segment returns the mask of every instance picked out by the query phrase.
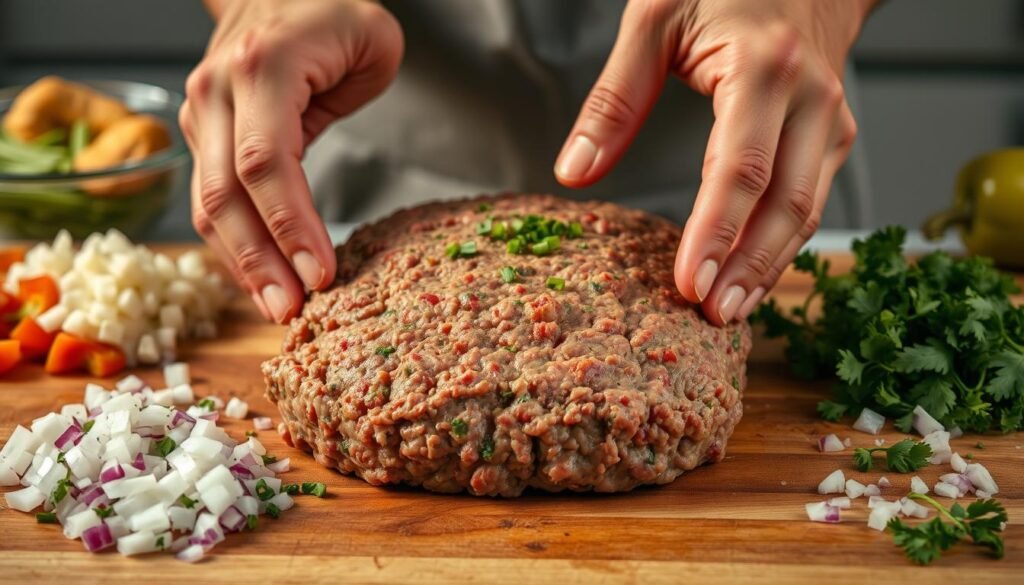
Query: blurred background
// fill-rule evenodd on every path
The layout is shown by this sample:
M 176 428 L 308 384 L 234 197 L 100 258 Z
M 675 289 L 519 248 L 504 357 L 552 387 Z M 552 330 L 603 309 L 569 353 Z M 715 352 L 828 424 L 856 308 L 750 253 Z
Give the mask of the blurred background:
M 1024 2 L 1017 0 L 987 0 L 981 3 L 958 0 L 898 0 L 884 3 L 870 19 L 852 55 L 857 83 L 852 89 L 860 130 L 860 145 L 867 157 L 865 216 L 861 218 L 827 216 L 825 228 L 871 228 L 894 222 L 917 228 L 927 215 L 949 203 L 954 177 L 961 166 L 977 154 L 1005 146 L 1024 144 Z M 147 82 L 182 91 L 186 75 L 200 58 L 213 26 L 199 0 L 0 0 L 0 85 L 26 83 L 48 73 L 75 79 L 128 79 Z M 155 239 L 183 239 L 196 237 L 190 226 L 186 188 L 182 185 L 175 194 L 172 208 L 149 238 Z

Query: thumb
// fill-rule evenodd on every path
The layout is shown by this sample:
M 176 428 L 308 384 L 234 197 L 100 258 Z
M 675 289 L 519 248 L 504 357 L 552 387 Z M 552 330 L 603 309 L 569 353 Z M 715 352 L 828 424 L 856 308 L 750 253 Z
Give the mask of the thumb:
M 633 6 L 643 3 L 630 2 L 624 12 L 615 44 L 603 70 L 588 96 L 555 164 L 555 175 L 559 182 L 568 187 L 584 187 L 598 181 L 616 164 L 634 138 L 656 101 L 669 70 L 669 55 L 671 51 L 665 43 L 664 21 L 658 22 L 659 16 L 647 11 L 630 10 Z

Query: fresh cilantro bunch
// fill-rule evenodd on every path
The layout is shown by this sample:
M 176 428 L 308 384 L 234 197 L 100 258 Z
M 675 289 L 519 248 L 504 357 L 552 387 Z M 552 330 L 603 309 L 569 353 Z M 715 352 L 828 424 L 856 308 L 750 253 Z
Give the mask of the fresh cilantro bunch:
M 922 441 L 917 443 L 905 438 L 889 447 L 861 448 L 855 448 L 853 455 L 855 465 L 859 471 L 866 472 L 871 470 L 874 464 L 873 457 L 874 452 L 883 452 L 886 456 L 886 470 L 902 473 L 914 471 L 928 465 L 929 459 L 933 454 L 930 446 Z
M 893 534 L 895 544 L 903 548 L 907 557 L 916 563 L 924 565 L 940 557 L 942 552 L 947 550 L 966 537 L 970 537 L 974 544 L 988 548 L 996 558 L 1002 558 L 1004 551 L 1004 544 L 1000 535 L 1008 518 L 1006 511 L 1000 503 L 993 499 L 976 500 L 965 509 L 956 502 L 951 508 L 947 508 L 926 495 L 911 493 L 910 498 L 926 502 L 938 510 L 939 515 L 930 521 L 913 526 L 907 525 L 898 518 L 890 519 L 886 528 Z M 950 522 L 944 522 L 942 516 L 946 517 Z
M 996 427 L 1005 432 L 1024 428 L 1024 308 L 1013 306 L 1008 296 L 1020 291 L 1011 277 L 996 270 L 988 258 L 955 259 L 943 252 L 932 253 L 911 264 L 901 254 L 906 230 L 890 226 L 852 244 L 856 260 L 852 272 L 831 277 L 829 263 L 811 252 L 801 253 L 794 261 L 795 269 L 814 276 L 814 289 L 803 305 L 785 315 L 773 301 L 761 306 L 752 320 L 763 323 L 768 336 L 787 338 L 786 354 L 793 372 L 800 377 L 815 377 L 835 373 L 839 379 L 833 401 L 822 401 L 817 409 L 824 418 L 835 421 L 844 414 L 857 415 L 864 406 L 895 419 L 897 428 L 909 432 L 916 404 L 947 426 L 980 433 Z M 821 301 L 820 317 L 808 317 L 814 301 Z

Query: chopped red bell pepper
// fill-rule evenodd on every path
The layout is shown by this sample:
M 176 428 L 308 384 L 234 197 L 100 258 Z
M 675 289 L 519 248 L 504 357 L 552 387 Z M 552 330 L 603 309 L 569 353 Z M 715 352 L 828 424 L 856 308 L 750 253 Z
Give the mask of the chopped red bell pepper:
M 115 374 L 123 370 L 126 364 L 126 358 L 122 350 L 118 347 L 100 343 L 94 343 L 93 347 L 87 355 L 87 367 L 90 374 L 99 377 L 107 377 Z
M 22 355 L 20 342 L 16 340 L 0 340 L 0 374 L 6 373 L 15 367 L 21 361 Z
M 8 314 L 17 312 L 21 305 L 20 301 L 15 296 L 0 290 L 0 318 Z
M 10 246 L 8 247 L 0 248 L 0 273 L 6 273 L 13 263 L 24 261 L 26 250 L 24 247 L 16 246 Z
M 46 355 L 54 341 L 55 334 L 45 332 L 35 321 L 32 317 L 24 317 L 10 333 L 10 338 L 20 342 L 21 352 L 25 358 L 30 359 Z
M 64 332 L 59 332 L 56 337 L 50 349 L 45 366 L 45 371 L 52 374 L 57 374 L 73 372 L 82 369 L 86 364 L 89 352 L 91 350 L 92 342 Z
M 20 316 L 25 317 L 35 317 L 57 304 L 60 298 L 60 291 L 57 283 L 48 275 L 39 276 L 20 280 L 18 298 L 21 303 Z

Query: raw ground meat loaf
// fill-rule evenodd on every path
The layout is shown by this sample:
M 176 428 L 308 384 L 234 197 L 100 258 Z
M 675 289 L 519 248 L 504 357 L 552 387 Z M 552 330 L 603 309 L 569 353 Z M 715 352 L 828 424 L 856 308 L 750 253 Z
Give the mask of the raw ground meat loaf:
M 742 415 L 741 392 L 746 383 L 745 362 L 752 343 L 746 323 L 718 329 L 705 321 L 676 291 L 671 274 L 681 229 L 657 216 L 601 202 L 573 202 L 549 196 L 509 195 L 419 206 L 358 230 L 337 252 L 340 277 L 332 290 L 313 295 L 287 333 L 282 354 L 262 364 L 268 397 L 279 405 L 283 420 L 281 431 L 289 443 L 312 452 L 319 463 L 359 477 L 374 485 L 407 483 L 436 491 L 515 496 L 529 486 L 549 490 L 627 491 L 639 485 L 669 483 L 685 471 L 723 458 L 726 442 Z M 531 215 L 579 224 L 583 234 L 562 236 L 558 249 L 542 255 L 508 253 L 506 243 L 478 233 L 494 225 Z M 445 250 L 469 242 L 476 244 L 452 259 Z

